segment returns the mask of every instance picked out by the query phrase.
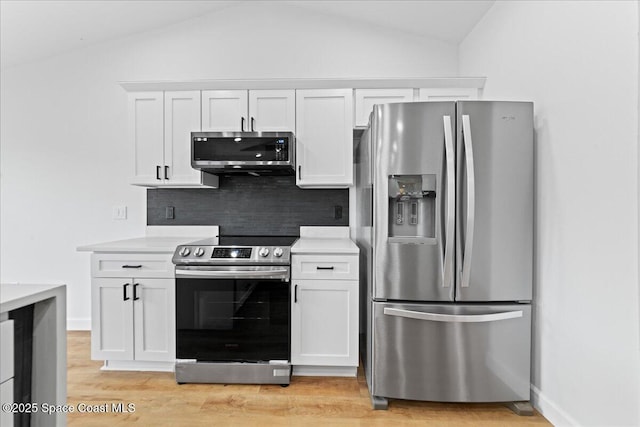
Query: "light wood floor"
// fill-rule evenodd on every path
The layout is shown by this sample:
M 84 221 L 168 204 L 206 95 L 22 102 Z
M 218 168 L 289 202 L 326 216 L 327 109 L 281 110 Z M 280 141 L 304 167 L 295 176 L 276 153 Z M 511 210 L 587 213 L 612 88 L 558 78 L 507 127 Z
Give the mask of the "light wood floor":
M 387 411 L 372 411 L 365 380 L 360 370 L 358 378 L 292 377 L 292 384 L 287 388 L 277 385 L 242 385 L 176 384 L 172 373 L 144 372 L 103 372 L 99 370 L 102 362 L 90 360 L 90 334 L 84 331 L 68 332 L 68 403 L 75 405 L 82 403 L 93 405 L 117 403 L 135 403 L 135 413 L 72 413 L 68 415 L 68 426 L 112 426 L 130 424 L 141 426 L 381 426 L 532 426 L 551 425 L 539 414 L 529 417 L 517 416 L 500 404 L 449 404 L 396 400 L 391 400 Z

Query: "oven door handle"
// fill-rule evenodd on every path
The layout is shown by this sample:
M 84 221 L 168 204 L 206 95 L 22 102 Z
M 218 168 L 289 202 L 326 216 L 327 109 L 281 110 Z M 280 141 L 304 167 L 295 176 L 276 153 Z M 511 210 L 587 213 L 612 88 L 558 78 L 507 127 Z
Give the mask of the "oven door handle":
M 276 279 L 289 280 L 289 269 L 257 270 L 227 270 L 205 269 L 192 269 L 176 268 L 175 272 L 176 278 L 186 278 L 193 277 L 217 279 L 243 279 L 247 278 L 256 279 Z

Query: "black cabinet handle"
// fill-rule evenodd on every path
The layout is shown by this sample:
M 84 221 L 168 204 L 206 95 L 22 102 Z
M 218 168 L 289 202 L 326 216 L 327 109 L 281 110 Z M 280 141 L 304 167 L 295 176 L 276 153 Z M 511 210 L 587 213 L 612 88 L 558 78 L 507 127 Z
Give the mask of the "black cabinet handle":
M 168 174 L 169 166 L 166 166 L 165 164 L 164 169 L 164 176 L 165 180 L 168 180 L 169 179 Z
M 251 130 L 253 133 L 254 129 L 254 124 L 255 120 L 254 117 L 251 117 Z
M 316 266 L 317 270 L 334 270 L 334 266 L 326 267 Z
M 125 269 L 139 269 L 143 266 L 141 265 L 123 265 L 122 268 Z
M 241 131 L 244 131 L 244 124 L 245 118 L 243 117 L 241 117 Z
M 123 300 L 126 301 L 130 299 L 127 295 L 127 287 L 131 284 L 127 283 L 123 285 Z
M 302 177 L 301 172 L 301 165 L 299 165 L 298 168 L 298 178 L 300 181 Z
M 156 176 L 157 180 L 161 180 L 160 173 L 160 168 L 161 168 L 160 166 L 156 166 Z
M 294 302 L 297 303 L 297 295 L 298 285 L 296 284 L 294 288 Z
M 137 283 L 133 285 L 133 300 L 135 301 L 140 299 L 137 294 L 137 287 L 140 285 Z

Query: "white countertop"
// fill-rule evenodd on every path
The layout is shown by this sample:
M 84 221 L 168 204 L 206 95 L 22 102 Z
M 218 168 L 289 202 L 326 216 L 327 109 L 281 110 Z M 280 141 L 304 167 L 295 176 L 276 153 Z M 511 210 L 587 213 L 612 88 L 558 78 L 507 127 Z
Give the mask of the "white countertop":
M 64 298 L 66 294 L 66 286 L 61 284 L 0 284 L 0 312 L 6 312 L 47 299 L 54 297 L 60 297 Z
M 178 245 L 188 243 L 199 239 L 192 237 L 167 237 L 149 236 L 144 237 L 92 244 L 78 247 L 77 251 L 98 252 L 143 252 L 166 253 L 173 253 Z
M 336 254 L 358 254 L 359 250 L 356 244 L 348 238 L 334 238 L 302 237 L 291 247 L 291 254 L 317 254 L 321 253 Z
M 302 226 L 300 229 L 300 237 L 297 241 L 291 248 L 291 254 L 318 254 L 322 253 L 333 254 L 359 254 L 359 248 L 349 237 L 349 227 L 312 227 Z
M 145 237 L 140 237 L 85 245 L 77 247 L 77 251 L 92 252 L 120 252 L 173 253 L 178 245 L 184 244 L 209 237 L 217 237 L 219 233 L 218 226 L 146 226 Z
M 60 284 L 0 284 L 0 319 L 6 320 L 10 311 L 34 304 L 32 343 L 32 376 L 31 402 L 42 404 L 47 403 L 54 407 L 59 407 L 67 403 L 67 366 L 66 311 L 66 285 Z M 31 413 L 31 426 L 67 426 L 66 411 L 58 411 L 46 412 L 41 410 Z

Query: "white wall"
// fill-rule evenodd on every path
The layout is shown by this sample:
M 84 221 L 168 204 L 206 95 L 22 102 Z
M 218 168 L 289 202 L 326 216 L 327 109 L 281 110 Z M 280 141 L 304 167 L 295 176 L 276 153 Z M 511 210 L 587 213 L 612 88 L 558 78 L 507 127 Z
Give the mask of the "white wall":
M 2 71 L 1 82 L 1 212 L 0 279 L 4 282 L 62 282 L 68 285 L 68 316 L 70 328 L 88 327 L 90 314 L 89 256 L 74 249 L 80 245 L 144 235 L 146 190 L 127 184 L 132 169 L 131 148 L 126 138 L 126 95 L 116 82 L 129 81 L 265 78 L 317 78 L 455 76 L 457 69 L 457 46 L 311 12 L 291 6 L 266 4 L 261 2 L 243 2 L 238 5 L 197 19 L 118 41 L 92 47 Z M 116 205 L 128 205 L 128 220 L 111 220 L 111 208 Z
M 484 99 L 521 99 L 535 101 L 537 181 L 537 230 L 533 383 L 537 406 L 552 423 L 559 425 L 640 425 L 640 368 L 638 262 L 638 2 L 595 2 L 501 1 L 496 3 L 462 43 L 459 50 L 459 70 L 462 75 L 486 75 Z

